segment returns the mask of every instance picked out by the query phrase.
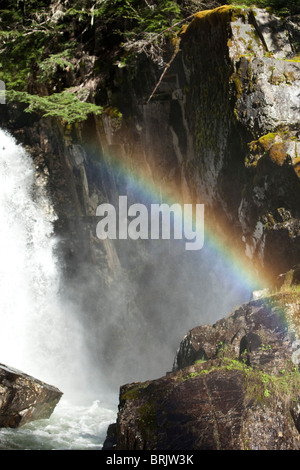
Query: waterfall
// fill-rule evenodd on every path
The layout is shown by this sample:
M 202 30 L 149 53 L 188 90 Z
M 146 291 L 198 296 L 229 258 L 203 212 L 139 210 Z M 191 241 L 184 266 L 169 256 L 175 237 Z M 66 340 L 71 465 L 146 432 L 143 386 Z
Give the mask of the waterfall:
M 0 363 L 16 368 L 58 387 L 65 393 L 66 388 L 78 388 L 78 383 L 83 384 L 83 376 L 85 355 L 81 326 L 71 311 L 75 307 L 61 303 L 59 263 L 55 256 L 55 238 L 53 232 L 53 223 L 56 216 L 42 184 L 38 186 L 33 161 L 24 148 L 16 143 L 15 139 L 4 131 L 0 130 L 0 277 Z
M 0 342 L 0 363 L 16 368 L 39 379 L 56 386 L 65 394 L 49 420 L 41 420 L 30 423 L 19 430 L 9 429 L 0 429 L 0 450 L 29 449 L 36 450 L 45 449 L 101 449 L 108 425 L 115 417 L 115 405 L 101 401 L 101 397 L 90 394 L 93 383 L 91 379 L 83 340 L 84 336 L 78 320 L 79 316 L 75 306 L 62 301 L 59 262 L 55 255 L 56 241 L 53 230 L 53 223 L 56 217 L 43 185 L 39 185 L 33 161 L 23 148 L 8 134 L 0 129 Z

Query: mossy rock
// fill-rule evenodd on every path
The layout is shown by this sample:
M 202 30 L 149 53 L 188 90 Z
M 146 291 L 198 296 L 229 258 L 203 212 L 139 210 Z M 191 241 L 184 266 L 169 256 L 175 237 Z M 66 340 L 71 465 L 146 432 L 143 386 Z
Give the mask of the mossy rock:
M 240 16 L 244 16 L 244 12 L 243 8 L 235 6 L 229 5 L 224 5 L 217 8 L 208 10 L 203 10 L 196 13 L 195 12 L 193 20 L 188 26 L 184 26 L 181 31 L 181 36 L 189 33 L 193 33 L 194 30 L 198 28 L 205 29 L 210 29 L 211 27 L 215 27 L 219 24 L 221 24 L 225 27 L 227 27 L 228 23 L 236 18 Z
M 263 136 L 262 136 L 258 139 L 258 143 L 260 147 L 261 147 L 264 152 L 268 151 L 273 143 L 274 143 L 276 136 L 276 134 L 274 133 L 269 133 Z
M 287 154 L 285 150 L 285 146 L 282 142 L 277 142 L 273 144 L 269 150 L 269 157 L 273 163 L 277 165 L 282 166 L 286 160 L 287 158 Z

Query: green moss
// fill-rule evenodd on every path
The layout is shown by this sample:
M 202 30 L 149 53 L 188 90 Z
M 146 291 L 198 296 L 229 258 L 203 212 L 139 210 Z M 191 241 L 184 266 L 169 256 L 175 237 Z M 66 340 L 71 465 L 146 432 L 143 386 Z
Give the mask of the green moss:
M 180 380 L 184 381 L 192 379 L 196 377 L 198 377 L 204 374 L 207 374 L 213 370 L 211 369 L 202 369 L 202 370 L 194 372 L 192 372 L 187 375 L 181 378 L 183 379 Z
M 231 5 L 223 5 L 213 9 L 206 9 L 198 12 L 193 15 L 193 21 L 186 27 L 181 31 L 181 34 L 190 33 L 195 29 L 199 27 L 213 27 L 220 23 L 225 26 L 232 20 L 245 15 L 243 8 Z
M 122 402 L 124 402 L 127 400 L 135 400 L 139 398 L 140 396 L 141 389 L 144 388 L 141 386 L 137 386 L 133 388 L 124 393 L 120 398 L 121 403 Z
M 235 86 L 236 94 L 238 100 L 242 95 L 243 89 L 241 79 L 238 73 L 236 73 L 232 75 L 232 80 Z
M 203 358 L 202 359 L 196 360 L 194 364 L 197 365 L 198 364 L 202 364 L 206 362 L 207 362 L 207 360 Z
M 292 58 L 281 59 L 289 62 L 294 62 L 299 63 L 300 61 L 300 56 L 299 55 Z
M 282 166 L 287 158 L 287 146 L 293 141 L 297 142 L 298 140 L 293 131 L 289 131 L 283 128 L 273 132 L 269 133 L 260 137 L 258 140 L 252 141 L 248 144 L 249 149 L 249 153 L 245 159 L 245 166 L 254 168 L 257 167 L 258 163 L 268 160 L 277 165 Z M 293 163 L 296 173 L 297 160 L 294 158 Z
M 220 18 L 227 22 L 228 21 L 230 20 L 232 11 L 233 11 L 233 7 L 230 5 L 224 5 L 217 8 L 209 10 L 204 10 L 199 12 L 194 15 L 195 18 L 200 19 L 204 19 L 208 21 L 213 27 Z
M 156 401 L 150 400 L 145 403 L 139 408 L 139 412 L 138 427 L 141 433 L 144 440 L 150 439 L 156 432 L 158 427 L 156 417 Z
M 248 145 L 250 153 L 245 159 L 245 166 L 249 168 L 256 168 L 259 161 L 264 155 L 266 155 L 272 145 L 273 144 L 277 134 L 273 133 L 269 133 L 261 137 L 257 140 L 251 141 Z M 255 185 L 259 183 L 256 181 Z M 259 178 L 259 176 L 256 177 Z
M 162 386 L 162 390 L 157 390 L 157 395 L 154 397 L 150 396 L 148 397 L 146 389 L 150 382 L 142 382 L 144 383 L 132 384 L 131 388 L 124 392 L 120 397 L 120 406 L 123 407 L 126 401 L 130 401 L 141 400 L 137 402 L 137 407 L 138 417 L 137 422 L 138 428 L 141 433 L 144 440 L 146 441 L 152 438 L 155 438 L 155 435 L 157 428 L 156 414 L 157 410 L 157 402 L 159 399 L 161 393 L 166 393 L 165 389 Z
M 273 143 L 275 139 L 276 135 L 275 133 L 269 133 L 267 134 L 262 136 L 258 139 L 258 143 L 261 148 L 265 151 L 269 150 L 270 147 Z
M 274 398 L 284 400 L 288 403 L 292 400 L 299 394 L 300 384 L 300 374 L 298 368 L 291 362 L 287 362 L 285 368 L 281 370 L 279 374 L 268 373 L 258 368 L 249 366 L 242 360 L 229 357 L 223 357 L 220 365 L 211 367 L 207 369 L 196 370 L 182 377 L 181 381 L 192 380 L 201 376 L 209 374 L 215 371 L 240 371 L 243 376 L 245 384 L 245 399 L 250 401 L 254 400 L 258 402 L 262 402 L 267 403 L 268 399 Z M 260 346 L 262 350 L 267 350 L 271 347 L 264 345 Z

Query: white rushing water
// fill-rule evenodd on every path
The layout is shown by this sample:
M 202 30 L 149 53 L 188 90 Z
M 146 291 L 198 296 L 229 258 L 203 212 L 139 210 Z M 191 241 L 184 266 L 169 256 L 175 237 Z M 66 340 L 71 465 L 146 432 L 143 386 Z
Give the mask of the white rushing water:
M 32 159 L 26 152 L 9 134 L 0 129 L 0 343 L 0 363 L 22 371 L 59 388 L 65 394 L 49 420 L 39 420 L 16 430 L 0 429 L 0 449 L 101 449 L 108 424 L 114 421 L 116 412 L 116 400 L 101 396 L 97 391 L 97 385 L 92 383 L 92 375 L 88 369 L 81 325 L 75 312 L 76 307 L 61 302 L 59 265 L 54 253 L 55 241 L 53 234 L 53 225 L 55 215 L 42 184 L 38 184 Z

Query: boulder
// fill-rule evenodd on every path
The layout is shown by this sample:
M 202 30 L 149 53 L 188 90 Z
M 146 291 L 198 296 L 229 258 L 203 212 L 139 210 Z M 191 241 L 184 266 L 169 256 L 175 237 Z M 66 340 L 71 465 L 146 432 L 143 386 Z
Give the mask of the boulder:
M 46 419 L 50 417 L 62 395 L 61 391 L 55 387 L 47 384 L 28 375 L 0 363 L 0 427 L 4 427 L 17 428 L 31 421 L 41 419 Z
M 214 360 L 222 354 L 245 361 L 252 366 L 263 367 L 265 371 L 276 373 L 286 368 L 286 363 L 291 360 L 298 335 L 299 296 L 292 292 L 279 292 L 275 294 L 271 294 L 243 305 L 226 318 L 220 320 L 212 325 L 204 325 L 196 327 L 190 330 L 182 341 L 176 355 L 173 367 L 173 372 L 192 365 L 197 361 Z
M 110 427 L 104 449 L 129 450 L 300 450 L 300 420 L 299 325 L 300 297 L 295 291 L 281 292 L 244 304 L 225 318 L 212 325 L 204 325 L 191 329 L 180 344 L 172 372 L 154 380 L 121 386 L 119 409 L 116 425 Z

